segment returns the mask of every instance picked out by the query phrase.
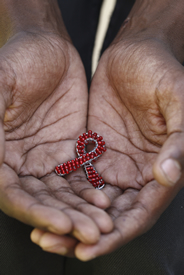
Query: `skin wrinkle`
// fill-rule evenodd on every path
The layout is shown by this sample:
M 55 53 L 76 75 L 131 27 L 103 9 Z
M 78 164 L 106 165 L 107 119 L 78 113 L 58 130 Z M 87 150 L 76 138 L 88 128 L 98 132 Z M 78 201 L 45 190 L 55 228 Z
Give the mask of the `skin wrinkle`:
M 49 95 L 42 101 L 31 115 L 32 116 L 28 117 L 26 121 L 29 122 L 31 118 L 36 112 L 39 108 L 48 98 L 52 96 L 52 95 L 55 91 L 58 86 L 62 81 L 65 76 L 66 75 L 69 68 L 68 67 L 66 71 L 66 67 L 63 73 L 59 79 L 57 83 L 56 81 L 55 88 L 54 86 L 53 90 L 51 94 L 47 94 Z M 67 64 L 66 59 L 65 53 L 64 53 L 63 49 L 59 48 L 62 50 L 63 56 L 65 59 L 65 64 Z M 45 37 L 40 34 L 38 36 L 38 34 L 34 37 L 38 38 L 36 37 L 39 36 L 46 39 L 47 40 Z M 16 128 L 17 129 L 23 125 L 19 125 L 19 127 L 13 128 L 12 130 L 13 132 Z M 48 41 L 53 48 L 54 48 L 54 47 L 50 41 L 49 39 Z M 21 115 L 22 113 L 16 118 L 18 119 Z M 20 54 L 22 54 L 21 51 Z M 22 55 L 23 57 L 25 56 L 23 55 Z M 22 70 L 23 72 L 25 71 L 23 70 Z M 13 85 L 16 86 L 16 85 L 17 84 Z M 13 94 L 12 97 L 14 97 Z M 21 63 L 20 65 L 22 66 Z M 14 101 L 13 98 L 12 100 Z M 26 132 L 26 129 L 25 130 Z
M 21 187 L 11 191 L 11 207 L 8 203 L 5 195 L 1 205 L 1 209 L 6 211 L 9 207 L 16 208 L 12 216 L 16 219 L 38 228 L 43 228 L 47 231 L 67 234 L 74 233 L 79 242 L 85 240 L 89 239 L 91 243 L 98 241 L 100 231 L 98 227 L 102 227 L 103 231 L 107 232 L 112 230 L 112 225 L 107 215 L 102 210 L 83 202 L 83 199 L 73 192 L 71 185 L 64 189 L 56 192 L 51 189 L 44 189 L 42 185 L 48 186 L 53 184 L 55 187 L 57 184 L 54 178 L 45 180 L 42 174 L 42 179 L 45 183 L 36 178 L 35 174 L 39 174 L 44 168 L 44 175 L 51 171 L 49 167 L 55 167 L 56 159 L 62 163 L 67 155 L 75 155 L 72 146 L 76 140 L 76 135 L 85 130 L 87 113 L 87 84 L 83 65 L 77 52 L 72 45 L 67 42 L 66 47 L 63 38 L 58 36 L 57 38 L 42 32 L 44 39 L 37 35 L 34 36 L 27 33 L 23 36 L 18 35 L 11 39 L 11 44 L 7 44 L 0 52 L 0 54 L 4 55 L 9 61 L 16 73 L 16 86 L 14 90 L 15 95 L 14 100 L 14 106 L 18 106 L 18 110 L 10 110 L 11 117 L 16 115 L 17 119 L 9 123 L 8 131 L 12 127 L 14 128 L 11 133 L 6 132 L 8 139 L 5 158 L 8 165 L 7 169 L 1 168 L 4 174 L 3 183 L 6 186 L 10 186 L 11 182 L 16 181 L 17 173 L 10 167 L 15 166 L 16 170 L 29 171 L 32 178 L 22 177 L 18 180 L 18 184 L 14 183 L 16 187 L 21 183 Z M 102 205 L 105 209 L 110 202 L 106 202 L 104 198 L 109 199 L 104 193 L 102 199 Z M 58 212 L 57 207 L 61 206 L 65 203 L 64 211 L 68 214 L 61 213 L 62 206 Z M 59 179 L 61 185 L 67 185 L 66 180 Z M 23 115 L 20 104 L 24 104 L 25 113 Z M 18 128 L 22 119 L 24 119 L 23 126 Z M 81 191 L 81 186 L 76 186 L 77 192 Z M 63 62 L 67 62 L 68 67 L 63 67 Z M 94 195 L 90 202 L 95 204 Z M 60 101 L 58 104 L 54 104 L 58 97 Z M 58 91 L 54 88 L 58 81 Z M 82 209 L 82 211 L 76 211 L 74 207 Z M 64 77 L 60 79 L 61 74 L 64 70 Z M 34 135 L 30 135 L 31 131 L 37 132 Z M 51 114 L 53 109 L 56 109 L 56 113 Z M 61 116 L 60 120 L 55 120 L 58 119 L 57 113 Z M 43 100 L 40 106 L 41 98 L 43 93 Z M 65 95 L 58 94 L 61 90 Z M 33 62 L 30 61 L 35 53 Z M 73 183 L 74 190 L 77 182 Z M 105 222 L 109 222 L 106 226 L 104 231 Z M 98 197 L 100 201 L 101 196 L 99 192 Z M 43 126 L 47 121 L 49 125 Z M 21 166 L 21 160 L 25 161 Z M 61 44 L 60 48 L 55 46 Z M 72 100 L 73 97 L 79 101 Z M 64 51 L 66 56 L 62 56 Z M 64 105 L 65 110 L 61 109 Z M 30 1 L 26 0 L 28 5 Z M 42 57 L 42 51 L 45 58 Z M 28 110 L 29 106 L 28 101 L 31 106 Z M 25 137 L 20 139 L 21 135 Z M 29 152 L 26 150 L 29 146 Z M 55 42 L 50 45 L 51 41 Z M 30 84 L 28 88 L 26 84 Z M 71 90 L 67 89 L 71 86 Z M 37 102 L 38 106 L 33 102 Z M 65 115 L 67 109 L 68 114 Z M 64 141 L 61 136 L 66 139 Z M 59 150 L 61 146 L 63 150 Z M 60 197 L 58 200 L 56 196 Z
M 55 195 L 58 195 L 56 191 L 54 193 L 56 194 L 53 194 L 53 190 L 49 190 L 49 188 L 45 189 L 41 189 L 41 190 L 35 192 L 31 192 L 31 189 L 30 192 L 25 187 L 24 189 L 24 185 L 22 185 L 22 188 L 28 192 L 29 192 L 29 194 L 38 200 L 42 205 L 46 206 L 50 206 L 51 205 L 47 203 L 48 199 L 49 201 L 51 196 L 53 199 L 57 199 L 57 198 L 61 199 L 61 197 Z M 69 209 L 71 210 L 72 208 L 65 205 L 62 206 L 64 207 L 55 207 L 59 210 L 64 212 L 65 210 Z M 68 190 L 63 191 L 62 196 L 62 197 L 65 196 L 65 192 L 68 195 L 69 192 L 72 195 L 74 195 L 74 192 L 71 192 L 68 187 Z M 87 203 L 85 202 L 83 203 L 87 205 Z M 75 205 L 74 209 L 77 209 Z M 67 189 L 65 188 L 63 187 L 63 189 Z M 65 201 L 64 204 L 66 204 Z M 33 203 L 36 204 L 38 203 Z
M 118 218 L 121 213 L 119 209 L 115 206 L 112 205 L 110 208 L 109 210 L 109 208 L 106 210 L 109 215 L 112 219 L 113 221 L 117 218 Z
M 35 191 L 27 189 L 27 186 L 24 187 L 24 185 L 21 185 L 24 190 L 28 190 L 26 191 L 31 195 L 36 198 L 38 198 L 42 196 L 45 197 L 45 196 L 47 197 L 48 195 L 54 198 L 53 194 L 51 190 L 48 189 L 50 188 L 43 188 L 38 190 L 40 191 Z
M 132 138 L 130 137 L 129 132 L 127 128 L 126 122 L 125 121 L 125 117 L 122 117 L 110 102 L 108 102 L 104 97 L 104 99 L 116 112 L 120 117 L 122 120 L 124 124 L 126 130 L 127 136 L 123 135 L 116 130 L 111 126 L 109 125 L 105 122 L 99 119 L 99 121 L 100 121 L 105 124 L 111 128 L 119 134 L 128 140 L 133 146 L 139 150 L 140 150 L 146 153 L 158 153 L 154 151 L 152 152 L 153 151 L 148 151 L 144 150 L 137 146 L 132 142 Z M 133 121 L 138 125 L 136 121 L 135 122 L 133 115 L 132 117 Z M 123 103 L 125 108 L 129 111 L 129 110 L 125 105 L 123 101 Z M 149 142 L 150 144 L 150 140 L 149 139 L 145 139 Z M 137 131 L 140 132 L 139 126 Z M 120 95 L 119 98 L 121 99 Z M 161 147 L 161 145 L 158 146 Z M 142 135 L 142 132 L 141 133 Z
M 69 194 L 67 193 L 71 194 L 74 194 L 73 190 L 70 189 L 72 188 L 62 186 L 60 187 L 55 190 L 51 189 L 51 192 L 54 192 L 55 196 L 61 193 L 61 195 L 66 194 L 64 193 Z
M 158 145 L 160 146 L 160 144 L 155 143 L 157 144 L 152 143 L 155 145 L 159 146 Z M 120 96 L 121 100 L 122 102 L 122 98 Z M 124 101 L 123 104 L 125 105 Z M 117 93 L 118 95 L 118 90 Z M 130 111 L 129 108 L 128 110 Z M 136 120 L 135 122 L 137 123 Z M 148 141 L 150 142 L 149 139 Z M 114 87 L 115 89 L 115 86 Z
M 38 147 L 43 145 L 50 144 L 54 143 L 55 145 L 56 141 L 51 141 L 47 142 L 49 141 L 42 143 L 41 143 L 37 145 L 36 145 L 30 149 L 26 151 L 26 152 L 22 154 L 22 158 L 25 154 L 27 154 L 32 150 Z M 74 140 L 67 139 L 67 140 L 60 139 L 62 140 L 58 140 L 57 142 L 73 141 L 76 141 Z M 69 157 L 71 156 L 69 155 L 68 155 Z
M 43 121 L 44 121 L 45 117 L 46 118 L 50 111 L 54 106 L 54 105 L 58 103 L 58 101 L 60 101 L 66 94 L 67 96 L 67 94 L 70 90 L 71 89 L 72 89 L 73 85 L 73 83 L 71 87 L 72 88 L 70 88 L 63 94 L 58 98 L 57 97 L 57 102 L 54 102 L 49 108 L 45 114 Z M 74 113 L 76 113 L 75 111 Z
M 57 123 L 63 119 L 67 117 L 80 112 L 81 111 L 77 111 L 66 115 L 62 117 L 57 120 L 54 121 L 56 122 L 46 125 L 39 129 L 37 131 L 30 135 L 24 136 L 23 138 L 15 139 L 16 138 L 12 139 L 7 139 L 7 142 L 18 141 L 24 140 L 28 138 L 30 138 L 34 136 L 40 132 L 42 130 L 50 126 L 52 126 L 52 125 Z M 48 141 L 48 142 L 38 144 L 41 145 L 47 143 L 52 143 L 52 141 Z M 28 149 L 27 153 L 29 151 Z
M 133 146 L 137 149 L 145 153 L 150 153 L 157 154 L 157 152 L 153 151 L 147 151 L 140 148 L 135 145 L 132 141 L 132 140 L 125 136 L 120 133 L 110 125 L 106 123 L 106 122 L 102 120 L 98 117 L 94 115 L 90 115 L 91 117 L 95 117 L 101 122 L 106 125 L 113 130 L 118 134 L 122 136 L 123 138 L 127 139 L 127 142 L 128 140 L 131 144 Z M 105 146 L 108 148 L 113 150 L 115 150 L 111 148 L 113 147 Z M 140 132 L 139 128 L 137 131 Z M 150 142 L 149 140 L 146 141 Z
M 154 145 L 160 148 L 161 146 L 161 145 L 157 143 L 150 140 L 148 140 L 150 139 L 146 137 L 143 133 L 137 121 L 134 119 L 134 123 L 135 122 L 137 127 L 139 130 L 141 134 L 145 139 L 146 140 L 153 145 Z M 132 117 L 133 118 L 134 117 L 132 113 L 128 107 L 126 105 L 127 110 L 128 110 Z M 124 104 L 123 100 L 122 99 L 121 97 L 121 99 L 123 103 Z
M 85 202 L 80 202 L 75 205 L 75 209 L 80 211 L 83 207 L 83 206 L 87 206 L 87 202 L 83 201 Z
M 142 172 L 141 172 L 139 167 L 134 159 L 135 158 L 133 158 L 128 154 L 127 154 L 124 152 L 119 152 L 118 150 L 112 149 L 110 149 L 117 153 L 122 154 L 120 155 L 124 155 L 131 159 L 138 171 L 138 173 L 139 171 L 142 176 Z M 140 187 L 144 186 L 145 185 L 141 185 Z M 139 184 L 140 186 L 140 183 Z

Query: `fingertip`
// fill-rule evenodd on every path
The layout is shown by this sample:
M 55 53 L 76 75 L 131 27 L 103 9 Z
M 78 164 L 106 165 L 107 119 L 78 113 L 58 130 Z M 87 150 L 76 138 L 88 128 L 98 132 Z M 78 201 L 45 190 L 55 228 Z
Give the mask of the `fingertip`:
M 106 215 L 102 221 L 102 219 L 101 217 L 102 223 L 101 221 L 101 226 L 100 228 L 102 233 L 106 234 L 111 232 L 114 228 L 114 225 L 112 220 L 110 216 L 106 213 L 105 213 Z
M 31 214 L 31 217 L 34 222 L 33 225 L 34 226 L 38 228 L 39 227 L 43 228 L 44 230 L 55 234 L 62 235 L 67 234 L 71 232 L 73 228 L 73 224 L 71 220 L 66 213 L 63 212 L 58 210 L 59 209 L 52 209 L 49 207 L 43 206 L 39 206 L 39 209 L 37 206 L 36 213 L 35 212 L 35 208 L 34 210 Z
M 99 208 L 104 209 L 108 208 L 111 204 L 110 198 L 103 192 L 101 190 L 93 189 L 86 189 L 83 194 L 83 198 L 88 202 L 98 207 Z
M 98 226 L 98 229 L 99 227 L 101 233 L 105 234 L 109 233 L 113 230 L 114 226 L 113 222 L 110 216 L 104 211 L 99 209 L 98 212 L 95 212 L 94 217 L 93 215 L 95 221 Z
M 38 244 L 41 238 L 45 232 L 45 231 L 35 228 L 31 233 L 30 236 L 32 242 L 36 244 Z
M 31 239 L 35 244 L 39 245 L 42 249 L 43 250 L 51 253 L 55 253 L 60 255 L 65 256 L 73 257 L 74 255 L 74 249 L 78 241 L 69 236 L 62 236 L 58 235 L 48 232 L 43 231 L 38 229 L 34 229 L 31 234 Z
M 55 234 L 61 235 L 70 233 L 73 227 L 72 221 L 66 216 L 62 215 L 62 219 L 55 221 L 56 222 L 52 224 L 47 227 L 48 231 Z
M 176 160 L 172 158 L 169 158 L 159 163 L 156 162 L 153 167 L 153 173 L 156 180 L 161 184 L 165 186 L 170 187 L 174 186 L 179 180 L 181 177 L 181 167 L 180 163 Z
M 74 229 L 72 232 L 72 236 L 73 236 L 80 241 L 85 244 L 94 244 L 98 242 L 100 238 L 100 233 L 98 229 L 96 228 L 98 227 L 93 227 L 89 228 L 88 226 L 87 230 L 79 231 L 81 230 Z
M 84 262 L 94 259 L 97 257 L 93 251 L 92 248 L 94 246 L 91 246 L 83 244 L 79 243 L 81 244 L 78 244 L 75 250 L 75 254 L 76 258 Z

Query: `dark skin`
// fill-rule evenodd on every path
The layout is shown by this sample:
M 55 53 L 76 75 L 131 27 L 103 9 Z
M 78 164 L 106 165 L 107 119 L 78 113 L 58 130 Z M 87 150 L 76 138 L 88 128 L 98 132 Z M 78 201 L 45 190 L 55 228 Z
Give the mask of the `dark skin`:
M 110 206 L 110 200 L 106 195 L 92 187 L 88 182 L 82 169 L 66 179 L 59 177 L 53 172 L 56 165 L 75 158 L 75 142 L 80 133 L 86 131 L 87 107 L 87 87 L 85 75 L 82 63 L 65 30 L 50 27 L 46 29 L 32 29 L 28 31 L 18 31 L 10 37 L 8 42 L 0 49 L 0 59 L 1 69 L 0 74 L 1 96 L 1 125 L 0 129 L 1 149 L 0 157 L 2 164 L 0 170 L 0 209 L 8 215 L 34 227 L 61 235 L 69 233 L 72 237 L 72 244 L 76 243 L 74 237 L 84 243 L 95 243 L 100 239 L 100 234 L 110 232 L 113 227 L 112 219 L 102 209 Z M 3 150 L 4 132 L 5 134 L 5 154 Z M 72 182 L 71 186 L 68 181 Z
M 61 254 L 60 249 L 64 247 L 79 259 L 85 261 L 104 254 L 109 253 L 149 230 L 157 220 L 183 186 L 183 159 L 184 137 L 183 108 L 184 102 L 183 91 L 183 68 L 181 64 L 183 58 L 179 39 L 173 44 L 165 38 L 160 40 L 161 34 L 155 37 L 157 25 L 151 27 L 145 31 L 139 30 L 140 26 L 132 19 L 124 26 L 111 46 L 104 54 L 101 59 L 90 89 L 89 111 L 88 128 L 101 133 L 107 145 L 107 151 L 98 161 L 95 165 L 107 184 L 103 191 L 111 200 L 111 205 L 107 210 L 114 223 L 114 230 L 107 234 L 102 234 L 98 243 L 94 245 L 78 244 L 74 247 L 66 244 L 67 240 L 63 237 L 35 230 L 32 234 L 32 240 L 48 251 Z M 169 39 L 174 40 L 175 33 Z M 133 9 L 131 16 L 136 12 Z

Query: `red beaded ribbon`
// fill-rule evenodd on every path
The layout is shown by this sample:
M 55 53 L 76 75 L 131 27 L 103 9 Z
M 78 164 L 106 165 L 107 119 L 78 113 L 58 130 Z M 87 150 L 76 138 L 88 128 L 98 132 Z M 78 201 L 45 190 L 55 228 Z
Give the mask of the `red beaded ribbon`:
M 103 137 L 98 135 L 98 134 L 89 130 L 88 132 L 78 137 L 78 139 L 76 143 L 76 152 L 78 156 L 78 158 L 76 158 L 63 164 L 56 166 L 55 171 L 57 175 L 62 176 L 66 175 L 73 171 L 75 171 L 82 166 L 83 166 L 88 180 L 96 189 L 102 189 L 105 185 L 105 184 L 102 178 L 98 173 L 92 163 L 92 161 L 96 161 L 102 154 L 102 153 L 106 151 L 105 142 L 104 140 L 103 142 Z M 93 143 L 95 144 L 95 148 L 91 151 L 87 153 L 86 151 L 86 147 L 89 143 Z

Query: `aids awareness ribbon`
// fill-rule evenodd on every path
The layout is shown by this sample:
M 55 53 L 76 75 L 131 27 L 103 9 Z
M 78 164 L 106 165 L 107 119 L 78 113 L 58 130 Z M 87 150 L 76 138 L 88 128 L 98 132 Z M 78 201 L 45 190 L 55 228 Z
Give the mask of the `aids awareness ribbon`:
M 92 163 L 96 161 L 106 150 L 105 143 L 102 136 L 100 136 L 96 133 L 90 130 L 86 133 L 84 133 L 78 137 L 78 139 L 76 142 L 76 152 L 78 157 L 65 163 L 59 165 L 55 167 L 55 171 L 58 176 L 64 176 L 74 171 L 83 166 L 88 180 L 96 189 L 102 189 L 105 185 L 105 183 L 101 176 L 100 176 L 95 168 Z M 91 143 L 95 145 L 94 149 L 92 151 L 88 152 L 86 150 L 86 146 Z

